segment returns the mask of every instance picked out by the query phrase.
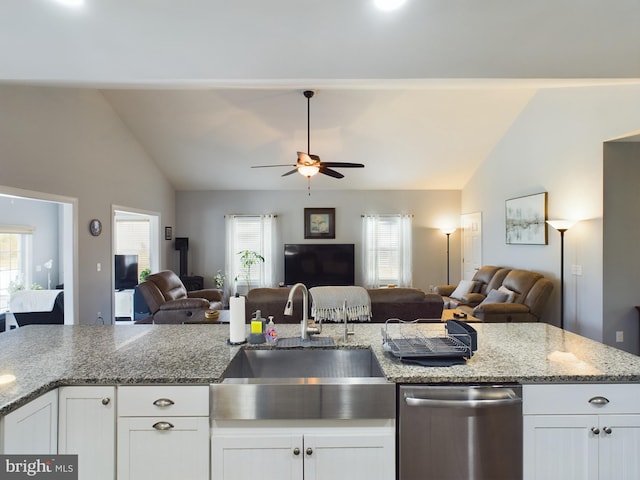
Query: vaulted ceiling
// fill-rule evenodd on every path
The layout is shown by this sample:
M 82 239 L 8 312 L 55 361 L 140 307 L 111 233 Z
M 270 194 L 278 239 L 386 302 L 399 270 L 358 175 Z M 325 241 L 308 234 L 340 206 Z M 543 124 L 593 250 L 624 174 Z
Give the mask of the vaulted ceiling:
M 365 169 L 341 170 L 347 177 L 338 180 L 320 175 L 311 180 L 316 189 L 461 189 L 516 120 L 539 89 L 639 82 L 640 74 L 640 4 L 635 0 L 543 0 L 525 3 L 506 0 L 411 0 L 394 12 L 377 11 L 372 0 L 164 0 L 125 2 L 90 0 L 75 8 L 62 7 L 53 0 L 3 0 L 0 22 L 0 82 L 98 89 L 176 189 L 306 189 L 306 180 L 299 175 L 279 176 L 290 168 L 251 169 L 252 165 L 295 164 L 297 151 L 307 151 L 307 103 L 301 92 L 307 88 L 317 91 L 311 102 L 310 150 L 328 162 L 364 162 Z

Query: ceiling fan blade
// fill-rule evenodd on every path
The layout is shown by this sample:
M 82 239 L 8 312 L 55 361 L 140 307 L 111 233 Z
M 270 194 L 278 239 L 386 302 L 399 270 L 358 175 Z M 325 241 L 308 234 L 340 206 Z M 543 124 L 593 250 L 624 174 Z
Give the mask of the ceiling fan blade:
M 344 177 L 345 176 L 341 173 L 326 167 L 326 166 L 322 165 L 319 170 L 319 174 L 320 173 L 339 179 Z
M 278 164 L 276 165 L 267 165 L 251 166 L 251 168 L 261 168 L 280 167 L 294 167 L 297 165 L 293 164 Z
M 350 168 L 364 168 L 364 165 L 360 163 L 338 162 L 321 162 L 321 167 L 329 167 Z
M 287 176 L 297 172 L 298 171 L 297 168 L 294 168 L 294 169 L 287 172 L 281 175 L 282 177 Z

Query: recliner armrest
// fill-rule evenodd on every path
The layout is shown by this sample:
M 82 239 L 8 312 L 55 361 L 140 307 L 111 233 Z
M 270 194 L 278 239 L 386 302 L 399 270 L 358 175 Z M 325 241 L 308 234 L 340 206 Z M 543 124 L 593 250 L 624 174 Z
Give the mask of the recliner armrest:
M 196 309 L 208 309 L 210 306 L 210 302 L 203 298 L 185 298 L 166 302 L 160 306 L 159 310 L 173 310 Z
M 460 304 L 472 306 L 475 306 L 481 303 L 486 297 L 485 295 L 478 293 L 469 293 L 464 295 L 463 295 L 461 301 L 460 299 Z
M 456 285 L 437 285 L 436 287 L 435 285 L 433 292 L 437 294 L 442 296 L 449 297 L 454 291 L 456 287 Z
M 216 302 L 221 302 L 223 299 L 223 291 L 218 289 L 202 289 L 200 290 L 196 290 L 187 292 L 188 298 L 200 298 L 205 299 L 211 302 L 215 301 Z

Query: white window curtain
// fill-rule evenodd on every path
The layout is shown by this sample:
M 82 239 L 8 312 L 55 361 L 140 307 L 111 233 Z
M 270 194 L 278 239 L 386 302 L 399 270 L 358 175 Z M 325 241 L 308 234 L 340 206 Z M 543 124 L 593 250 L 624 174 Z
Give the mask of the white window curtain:
M 363 269 L 365 285 L 369 288 L 374 288 L 387 285 L 396 285 L 402 287 L 410 287 L 412 283 L 412 215 L 402 214 L 392 215 L 362 215 L 363 248 Z
M 225 289 L 228 295 L 233 295 L 236 291 L 240 293 L 247 293 L 249 288 L 276 286 L 276 262 L 277 254 L 275 250 L 278 243 L 277 215 L 267 214 L 263 215 L 225 215 L 226 230 Z M 250 277 L 241 264 L 239 252 L 246 250 L 253 251 L 264 257 L 265 261 L 253 266 L 250 271 Z

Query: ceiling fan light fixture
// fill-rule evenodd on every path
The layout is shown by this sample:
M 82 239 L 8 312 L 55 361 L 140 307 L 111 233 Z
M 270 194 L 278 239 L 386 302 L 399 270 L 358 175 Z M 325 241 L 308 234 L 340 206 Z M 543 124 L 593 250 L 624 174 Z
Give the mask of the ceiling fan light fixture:
M 306 177 L 310 177 L 316 175 L 319 171 L 319 166 L 315 165 L 301 165 L 299 166 L 298 167 L 298 173 Z

